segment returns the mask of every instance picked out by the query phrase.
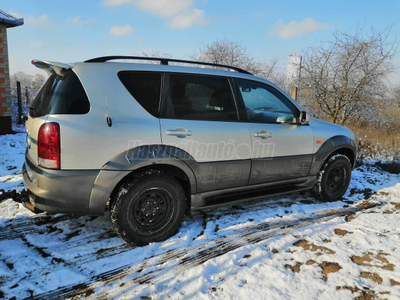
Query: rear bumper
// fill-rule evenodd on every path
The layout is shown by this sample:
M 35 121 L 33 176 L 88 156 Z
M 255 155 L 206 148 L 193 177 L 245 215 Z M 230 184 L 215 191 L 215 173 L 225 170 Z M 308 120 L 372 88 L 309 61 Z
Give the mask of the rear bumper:
M 85 215 L 89 214 L 89 205 L 91 193 L 95 180 L 99 172 L 98 170 L 48 170 L 35 165 L 27 157 L 26 162 L 23 167 L 23 179 L 28 190 L 29 198 L 34 207 L 40 210 L 55 213 L 69 213 L 81 215 Z

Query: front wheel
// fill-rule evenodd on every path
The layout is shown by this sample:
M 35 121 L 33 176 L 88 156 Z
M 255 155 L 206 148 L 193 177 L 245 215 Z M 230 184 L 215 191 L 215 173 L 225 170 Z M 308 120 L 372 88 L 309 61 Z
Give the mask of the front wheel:
M 111 221 L 114 228 L 120 237 L 129 243 L 133 243 L 140 246 L 155 242 L 163 241 L 176 233 L 180 226 L 184 216 L 186 206 L 185 195 L 184 191 L 180 183 L 174 178 L 167 175 L 154 173 L 149 175 L 139 176 L 124 183 L 120 188 L 112 202 L 111 207 Z
M 350 183 L 351 177 L 351 164 L 349 159 L 347 156 L 340 154 L 336 154 L 329 158 L 329 159 L 324 165 L 321 169 L 317 176 L 317 181 L 312 191 L 313 195 L 319 200 L 326 202 L 338 200 L 344 195 L 347 190 Z

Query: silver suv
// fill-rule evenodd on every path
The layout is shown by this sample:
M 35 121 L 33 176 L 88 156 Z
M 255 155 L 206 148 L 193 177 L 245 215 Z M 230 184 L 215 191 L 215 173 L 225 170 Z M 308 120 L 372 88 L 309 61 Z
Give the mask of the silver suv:
M 312 118 L 288 95 L 273 83 L 235 67 L 181 60 L 153 58 L 111 56 L 96 58 L 73 64 L 34 60 L 34 65 L 47 71 L 50 76 L 31 105 L 27 123 L 27 149 L 23 175 L 29 196 L 24 205 L 34 211 L 99 216 L 109 209 L 113 226 L 124 240 L 140 245 L 163 240 L 176 233 L 186 212 L 190 209 L 223 204 L 263 196 L 311 189 L 314 195 L 322 201 L 331 201 L 342 197 L 348 188 L 357 151 L 356 138 L 349 129 Z M 137 63 L 138 60 L 157 60 L 160 64 Z M 201 68 L 181 66 L 175 64 L 201 65 Z M 136 60 L 130 63 L 125 60 Z

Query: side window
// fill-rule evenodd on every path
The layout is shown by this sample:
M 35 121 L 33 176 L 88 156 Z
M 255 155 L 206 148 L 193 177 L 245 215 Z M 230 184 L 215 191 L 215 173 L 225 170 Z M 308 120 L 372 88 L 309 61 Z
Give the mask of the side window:
M 248 119 L 249 122 L 264 123 L 294 123 L 296 119 L 297 110 L 291 102 L 283 95 L 280 92 L 269 86 L 264 84 L 246 80 L 238 79 L 234 79 L 237 85 L 244 102 L 245 107 Z
M 157 118 L 159 114 L 159 107 L 161 87 L 161 73 L 147 72 L 139 72 L 123 71 L 118 73 L 119 78 L 125 87 L 137 102 L 148 112 Z
M 207 76 L 184 74 L 170 74 L 165 81 L 165 98 L 162 112 L 162 116 L 166 118 L 194 120 L 217 121 L 234 121 L 238 120 L 238 116 L 236 107 L 229 82 L 227 78 L 211 76 Z

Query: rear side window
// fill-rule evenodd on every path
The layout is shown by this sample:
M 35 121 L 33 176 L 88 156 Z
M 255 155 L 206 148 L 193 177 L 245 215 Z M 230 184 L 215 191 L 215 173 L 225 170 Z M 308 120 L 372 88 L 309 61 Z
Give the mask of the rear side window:
M 34 118 L 50 114 L 85 114 L 89 112 L 90 108 L 90 104 L 85 91 L 80 81 L 75 73 L 71 70 L 65 72 L 63 76 L 54 75 L 50 76 L 37 95 L 30 108 L 30 116 Z
M 163 106 L 162 116 L 165 118 L 192 120 L 215 121 L 238 121 L 238 116 L 235 103 L 228 79 L 223 77 L 183 74 L 170 74 L 165 81 L 165 98 Z
M 159 114 L 159 108 L 161 88 L 161 73 L 147 72 L 129 72 L 125 71 L 117 73 L 119 78 L 125 87 L 137 102 L 148 112 L 157 118 Z

